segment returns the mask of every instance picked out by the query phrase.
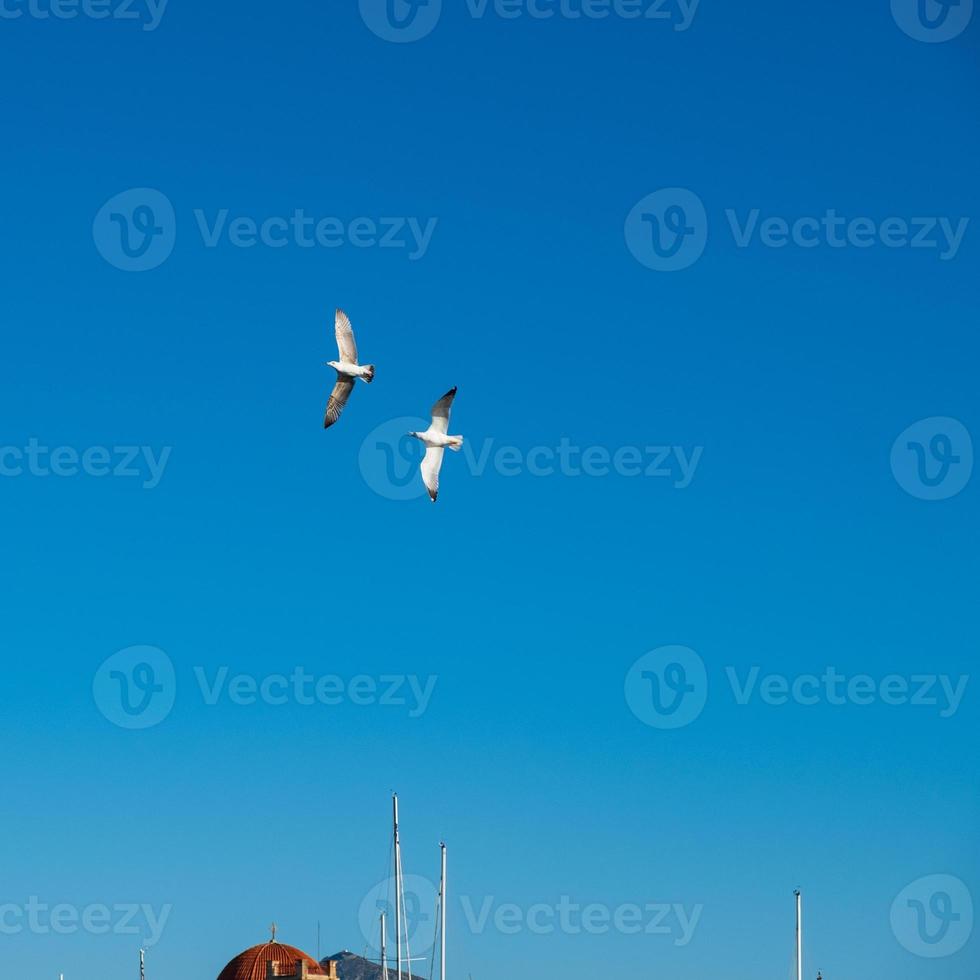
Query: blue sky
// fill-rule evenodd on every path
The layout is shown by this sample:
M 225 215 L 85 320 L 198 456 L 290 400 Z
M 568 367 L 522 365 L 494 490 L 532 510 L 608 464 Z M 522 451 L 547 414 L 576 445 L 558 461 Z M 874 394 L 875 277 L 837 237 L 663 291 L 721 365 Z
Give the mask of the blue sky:
M 976 784 L 975 597 L 978 499 L 969 436 L 977 436 L 977 29 L 970 2 L 952 9 L 931 39 L 912 5 L 664 4 L 668 18 L 582 17 L 448 2 L 417 11 L 418 40 L 386 40 L 380 5 L 238 2 L 109 8 L 110 18 L 39 16 L 51 7 L 5 0 L 0 25 L 3 318 L 6 328 L 0 497 L 4 512 L 0 949 L 6 974 L 86 980 L 131 978 L 139 940 L 121 920 L 131 905 L 141 929 L 164 920 L 149 954 L 150 978 L 209 977 L 277 920 L 280 938 L 308 950 L 365 949 L 358 911 L 385 872 L 390 790 L 402 794 L 406 872 L 434 877 L 441 838 L 451 849 L 450 975 L 528 980 L 600 968 L 605 976 L 790 977 L 795 886 L 807 896 L 806 976 L 965 980 L 980 964 L 968 900 L 980 901 Z M 451 429 L 467 436 L 467 453 L 446 456 L 437 506 L 421 496 L 401 434 L 451 385 L 459 385 Z M 376 382 L 358 387 L 339 425 L 323 432 L 335 305 L 347 309 Z M 163 689 L 145 728 L 121 727 L 119 669 L 132 685 L 143 662 Z M 297 669 L 332 693 L 307 705 L 276 679 Z M 557 925 L 562 904 L 599 907 L 594 928 Z M 655 708 L 677 680 L 696 688 L 676 717 Z M 562 445 L 592 451 L 592 475 L 556 461 Z M 29 924 L 31 903 L 68 906 L 60 934 L 41 913 Z M 304 248 L 294 227 L 305 217 L 323 223 L 323 240 Z M 72 447 L 59 462 L 28 463 L 30 446 Z M 679 213 L 681 260 L 665 259 Z M 136 237 L 146 205 L 160 234 Z M 840 700 L 824 679 L 831 668 L 846 679 Z M 643 931 L 621 927 L 638 906 Z

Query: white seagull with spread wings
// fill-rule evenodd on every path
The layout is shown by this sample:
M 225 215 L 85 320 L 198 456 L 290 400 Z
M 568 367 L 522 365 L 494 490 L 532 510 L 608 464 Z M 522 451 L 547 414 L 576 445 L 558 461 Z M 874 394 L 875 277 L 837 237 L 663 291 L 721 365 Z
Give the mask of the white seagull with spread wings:
M 355 379 L 359 377 L 367 383 L 373 381 L 375 373 L 374 365 L 359 365 L 357 348 L 350 321 L 345 313 L 338 308 L 335 317 L 335 332 L 340 360 L 327 362 L 327 366 L 331 366 L 336 370 L 338 377 L 329 399 L 324 418 L 325 429 L 337 422 L 353 388 Z
M 454 385 L 431 409 L 431 423 L 429 429 L 422 433 L 412 432 L 408 434 L 419 439 L 426 447 L 425 455 L 420 465 L 423 480 L 432 501 L 436 502 L 439 486 L 439 474 L 446 447 L 458 452 L 465 441 L 461 435 L 448 435 L 450 411 L 457 389 Z

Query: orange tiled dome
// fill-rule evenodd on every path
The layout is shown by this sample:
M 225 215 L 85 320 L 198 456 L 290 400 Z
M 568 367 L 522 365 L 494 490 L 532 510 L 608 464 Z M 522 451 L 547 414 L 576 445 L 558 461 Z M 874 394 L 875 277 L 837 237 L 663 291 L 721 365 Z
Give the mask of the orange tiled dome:
M 275 973 L 288 975 L 296 972 L 296 961 L 303 961 L 307 964 L 309 976 L 326 976 L 325 971 L 316 960 L 294 947 L 275 941 L 271 941 L 251 947 L 234 957 L 224 968 L 219 975 L 218 980 L 266 980 L 266 961 L 273 961 Z

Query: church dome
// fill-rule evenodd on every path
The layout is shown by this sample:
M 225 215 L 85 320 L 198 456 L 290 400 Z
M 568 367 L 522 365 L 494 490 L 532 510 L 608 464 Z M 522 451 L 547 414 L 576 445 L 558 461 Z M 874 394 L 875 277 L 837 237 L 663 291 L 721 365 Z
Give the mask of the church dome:
M 328 976 L 326 970 L 313 958 L 295 947 L 273 940 L 252 947 L 235 956 L 224 968 L 219 975 L 218 980 L 266 980 L 267 972 L 266 964 L 270 960 L 274 965 L 274 973 L 278 975 L 293 975 L 297 973 L 297 962 L 305 963 L 309 976 Z

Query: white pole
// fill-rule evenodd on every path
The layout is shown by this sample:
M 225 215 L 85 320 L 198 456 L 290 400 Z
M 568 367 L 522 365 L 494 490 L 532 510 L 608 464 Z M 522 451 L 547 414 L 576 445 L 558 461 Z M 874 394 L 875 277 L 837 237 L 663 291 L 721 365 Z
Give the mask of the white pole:
M 397 974 L 398 980 L 402 980 L 402 937 L 401 914 L 402 894 L 400 847 L 398 812 L 398 801 L 397 794 L 393 794 L 394 851 L 395 881 L 396 898 L 395 903 L 396 958 L 397 962 Z
M 386 914 L 383 910 L 380 917 L 381 939 L 381 950 L 382 980 L 388 980 L 387 951 L 386 924 Z
M 145 951 L 142 947 L 140 950 L 140 980 L 145 980 L 145 963 L 144 959 L 145 955 Z
M 446 980 L 446 914 L 447 892 L 447 849 L 445 843 L 441 843 L 441 874 L 440 897 L 440 935 L 441 939 L 440 962 L 440 980 Z
M 406 974 L 407 980 L 413 980 L 410 941 L 412 929 L 409 923 L 408 913 L 405 894 L 404 875 L 399 840 L 399 874 L 402 882 L 401 886 L 402 898 L 401 914 L 402 926 L 404 934 L 404 953 L 403 960 L 406 966 Z
M 802 897 L 800 889 L 794 892 L 796 899 L 796 964 L 797 980 L 803 980 L 802 951 Z

